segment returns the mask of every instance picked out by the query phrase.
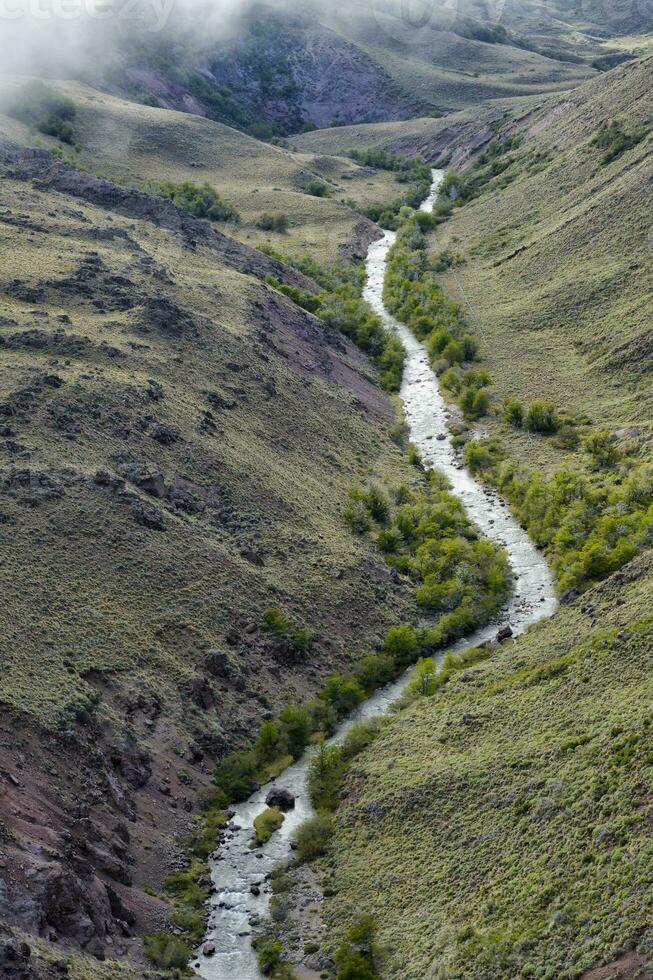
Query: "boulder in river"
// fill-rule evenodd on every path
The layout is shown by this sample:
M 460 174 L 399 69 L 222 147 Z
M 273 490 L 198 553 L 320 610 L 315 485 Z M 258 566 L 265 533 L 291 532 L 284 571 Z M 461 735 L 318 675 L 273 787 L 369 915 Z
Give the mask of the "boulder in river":
M 513 631 L 510 625 L 507 625 L 500 628 L 496 636 L 496 640 L 500 643 L 508 639 L 513 636 Z
M 216 947 L 215 943 L 211 941 L 208 941 L 203 944 L 202 949 L 202 954 L 207 957 L 210 957 L 214 955 L 216 951 Z
M 295 805 L 295 796 L 289 791 L 285 789 L 277 787 L 273 787 L 267 795 L 265 803 L 269 807 L 274 807 L 283 811 L 287 811 L 293 809 Z

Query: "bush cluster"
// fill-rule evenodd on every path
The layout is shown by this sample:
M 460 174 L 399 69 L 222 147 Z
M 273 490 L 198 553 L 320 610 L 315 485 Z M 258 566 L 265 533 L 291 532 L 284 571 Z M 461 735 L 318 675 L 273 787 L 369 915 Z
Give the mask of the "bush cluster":
M 394 155 L 382 149 L 350 150 L 349 156 L 361 165 L 390 171 L 396 173 L 398 183 L 411 185 L 406 192 L 389 203 L 372 205 L 365 210 L 365 215 L 385 228 L 394 229 L 398 227 L 402 210 L 418 208 L 429 192 L 432 177 L 430 166 L 419 159 Z
M 34 80 L 23 87 L 9 109 L 9 114 L 44 134 L 54 137 L 67 144 L 74 143 L 74 131 L 73 124 L 76 114 L 76 108 L 73 102 L 42 82 Z
M 598 132 L 592 141 L 592 145 L 604 151 L 601 161 L 602 165 L 606 165 L 618 158 L 625 152 L 640 143 L 649 133 L 649 127 L 642 126 L 630 131 L 625 130 L 622 124 L 618 121 L 613 120 L 602 124 Z
M 256 222 L 256 226 L 262 230 L 273 231 L 280 233 L 284 233 L 287 231 L 289 222 L 287 216 L 282 213 L 274 213 L 264 212 Z
M 384 285 L 384 300 L 387 307 L 402 323 L 406 324 L 427 347 L 432 365 L 438 374 L 446 374 L 453 367 L 460 368 L 459 390 L 463 386 L 461 365 L 474 359 L 477 354 L 477 343 L 468 331 L 462 306 L 447 298 L 436 280 L 428 255 L 428 245 L 417 215 L 412 215 L 404 222 L 389 253 Z M 477 408 L 482 413 L 485 396 L 480 396 Z M 448 381 L 454 384 L 454 374 L 448 373 Z
M 381 320 L 361 298 L 364 270 L 359 265 L 353 270 L 347 269 L 346 263 L 337 263 L 330 267 L 322 267 L 312 260 L 292 261 L 265 248 L 266 253 L 292 265 L 315 280 L 321 288 L 320 294 L 316 295 L 295 287 L 285 285 L 270 275 L 266 277 L 266 282 L 281 292 L 303 308 L 316 315 L 331 327 L 345 335 L 374 361 L 380 371 L 380 382 L 387 391 L 398 391 L 401 384 L 405 354 L 402 344 L 385 329 Z
M 653 466 L 645 463 L 633 466 L 619 465 L 619 454 L 611 437 L 605 433 L 593 433 L 585 439 L 584 446 L 590 465 L 588 472 L 562 467 L 551 475 L 543 475 L 520 463 L 506 461 L 501 443 L 497 439 L 472 442 L 466 448 L 466 462 L 472 471 L 479 473 L 501 491 L 534 541 L 546 550 L 562 592 L 572 589 L 583 590 L 619 569 L 641 551 L 653 545 Z
M 376 927 L 372 917 L 364 917 L 353 924 L 347 931 L 335 953 L 336 973 L 336 980 L 374 980 L 378 975 L 375 962 L 379 956 L 379 952 L 376 941 Z
M 265 611 L 262 621 L 263 629 L 280 639 L 286 640 L 293 650 L 301 654 L 307 653 L 313 642 L 313 633 L 309 628 L 298 625 L 294 619 L 276 607 L 270 607 Z
M 220 196 L 209 184 L 197 185 L 190 182 L 175 183 L 171 181 L 148 181 L 146 185 L 147 192 L 163 198 L 170 201 L 195 217 L 218 222 L 232 222 L 237 223 L 240 219 L 239 215 L 235 208 L 223 200 Z

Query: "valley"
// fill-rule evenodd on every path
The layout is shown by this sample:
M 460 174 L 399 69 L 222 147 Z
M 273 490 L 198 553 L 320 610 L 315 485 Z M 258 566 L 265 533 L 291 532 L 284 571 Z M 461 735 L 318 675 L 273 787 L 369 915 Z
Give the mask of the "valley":
M 6 65 L 0 77 L 0 525 L 3 591 L 0 738 L 0 974 L 19 980 L 169 977 L 384 978 L 645 978 L 653 975 L 650 928 L 650 682 L 653 509 L 651 185 L 653 81 L 647 4 L 606 12 L 602 5 L 507 3 L 497 20 L 481 2 L 434 10 L 419 28 L 391 2 L 342 10 L 235 7 L 227 31 L 214 10 L 200 39 L 189 6 L 156 37 L 97 33 L 82 71 L 65 63 Z M 266 802 L 270 786 L 291 789 L 296 805 L 284 814 Z

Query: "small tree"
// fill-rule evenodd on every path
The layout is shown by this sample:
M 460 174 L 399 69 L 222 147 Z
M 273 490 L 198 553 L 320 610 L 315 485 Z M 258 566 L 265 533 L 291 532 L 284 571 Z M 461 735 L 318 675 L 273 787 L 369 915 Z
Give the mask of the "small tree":
M 584 451 L 589 456 L 593 469 L 606 469 L 615 466 L 619 459 L 619 451 L 612 434 L 607 431 L 600 431 L 589 434 L 583 442 Z
M 543 434 L 552 434 L 556 432 L 559 423 L 556 414 L 555 407 L 550 403 L 542 401 L 534 401 L 529 408 L 525 418 L 525 426 L 528 431 Z
M 506 401 L 504 408 L 504 420 L 510 425 L 516 428 L 522 428 L 524 421 L 524 410 L 520 401 L 513 399 L 511 399 Z

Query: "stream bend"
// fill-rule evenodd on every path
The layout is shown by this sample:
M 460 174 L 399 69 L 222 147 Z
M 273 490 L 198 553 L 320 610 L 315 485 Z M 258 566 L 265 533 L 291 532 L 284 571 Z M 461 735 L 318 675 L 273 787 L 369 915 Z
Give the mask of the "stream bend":
M 442 471 L 451 484 L 452 491 L 463 503 L 468 514 L 488 538 L 506 548 L 515 578 L 515 592 L 503 610 L 502 623 L 510 623 L 514 634 L 523 632 L 530 624 L 554 614 L 556 603 L 553 579 L 547 563 L 497 494 L 477 482 L 456 458 L 447 427 L 450 412 L 443 399 L 426 350 L 409 329 L 394 319 L 383 306 L 383 282 L 388 253 L 397 236 L 389 230 L 369 248 L 366 265 L 367 278 L 363 296 L 405 347 L 406 354 L 401 395 L 412 442 L 418 447 L 425 465 Z M 266 876 L 291 855 L 290 841 L 298 825 L 313 814 L 307 791 L 307 774 L 313 750 L 309 749 L 275 781 L 275 785 L 289 790 L 296 798 L 295 808 L 287 814 L 281 829 L 261 848 L 250 850 L 254 818 L 266 809 L 265 798 L 272 784 L 264 785 L 246 801 L 234 807 L 235 813 L 210 868 L 214 885 L 206 940 L 216 946 L 211 957 L 198 952 L 191 964 L 205 980 L 262 980 L 251 943 L 253 927 L 268 914 L 270 898 Z M 380 690 L 358 708 L 354 715 L 342 723 L 331 741 L 340 742 L 354 722 L 386 713 L 408 682 L 410 670 L 396 682 Z M 497 628 L 496 622 L 457 642 L 449 648 L 459 652 L 495 636 Z M 432 211 L 445 172 L 433 169 L 432 189 L 420 209 Z M 252 885 L 260 894 L 252 894 Z

